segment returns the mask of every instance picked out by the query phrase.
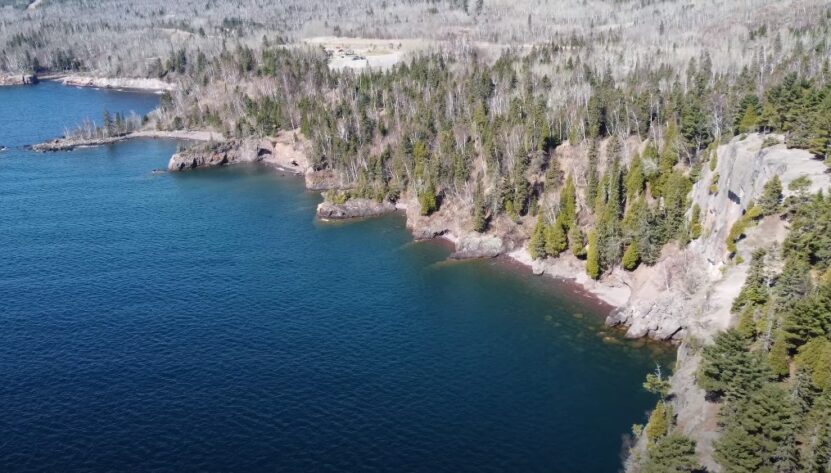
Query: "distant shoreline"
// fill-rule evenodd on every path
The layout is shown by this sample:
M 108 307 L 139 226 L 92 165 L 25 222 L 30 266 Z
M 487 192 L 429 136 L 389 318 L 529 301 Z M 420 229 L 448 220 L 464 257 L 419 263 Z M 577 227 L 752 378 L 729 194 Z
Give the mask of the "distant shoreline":
M 177 88 L 175 84 L 158 79 L 148 78 L 106 77 L 64 73 L 48 73 L 43 75 L 31 74 L 0 74 L 0 86 L 35 85 L 42 81 L 49 81 L 68 86 L 96 88 L 117 90 L 146 92 L 159 94 L 172 91 Z

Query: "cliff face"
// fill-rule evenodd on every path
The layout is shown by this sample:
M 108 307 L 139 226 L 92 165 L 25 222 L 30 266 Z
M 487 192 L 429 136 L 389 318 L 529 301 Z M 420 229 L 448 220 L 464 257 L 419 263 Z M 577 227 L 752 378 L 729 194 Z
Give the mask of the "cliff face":
M 828 188 L 831 183 L 825 164 L 803 150 L 788 150 L 782 144 L 762 149 L 764 137 L 754 134 L 743 140 L 735 140 L 717 149 L 718 162 L 715 170 L 706 169 L 692 192 L 692 200 L 702 208 L 703 237 L 692 242 L 686 249 L 669 253 L 654 267 L 640 269 L 632 274 L 633 293 L 629 301 L 609 316 L 608 323 L 629 325 L 627 335 L 663 338 L 670 334 L 683 341 L 680 345 L 671 387 L 673 409 L 677 416 L 677 425 L 681 432 L 696 441 L 698 458 L 709 471 L 717 472 L 722 470 L 713 459 L 713 444 L 719 435 L 718 417 L 719 405 L 706 399 L 705 392 L 697 385 L 696 376 L 701 356 L 700 347 L 720 331 L 732 325 L 731 305 L 745 281 L 751 254 L 755 249 L 784 241 L 788 231 L 785 222 L 775 216 L 766 217 L 747 231 L 747 237 L 738 243 L 737 256 L 733 263 L 729 263 L 726 242 L 730 229 L 752 202 L 762 195 L 764 185 L 776 175 L 781 179 L 786 197 L 791 194 L 788 185 L 799 177 L 806 176 L 811 180 L 810 192 Z M 633 450 L 636 455 L 646 449 L 645 438 Z M 710 187 L 718 174 L 717 192 L 711 192 Z M 636 461 L 626 471 L 637 471 Z M 745 262 L 735 265 L 739 255 Z
M 783 241 L 787 232 L 784 222 L 774 217 L 763 219 L 756 227 L 749 229 L 747 238 L 738 245 L 738 254 L 745 262 L 741 264 L 729 264 L 726 240 L 731 228 L 753 201 L 757 201 L 762 194 L 764 185 L 776 175 L 781 179 L 786 197 L 792 194 L 787 185 L 803 175 L 811 179 L 810 192 L 828 187 L 831 182 L 824 163 L 803 150 L 789 150 L 780 144 L 763 149 L 764 136 L 753 134 L 743 140 L 735 139 L 717 149 L 717 166 L 713 171 L 706 167 L 691 194 L 692 202 L 701 207 L 703 237 L 691 242 L 686 249 L 665 248 L 662 259 L 654 266 L 640 268 L 626 278 L 633 293 L 628 302 L 609 316 L 608 323 L 628 325 L 627 335 L 633 337 L 649 336 L 661 339 L 671 338 L 682 339 L 687 333 L 706 340 L 714 333 L 728 327 L 731 321 L 730 306 L 743 284 L 752 251 L 760 247 Z M 710 185 L 717 181 L 717 192 L 711 192 Z

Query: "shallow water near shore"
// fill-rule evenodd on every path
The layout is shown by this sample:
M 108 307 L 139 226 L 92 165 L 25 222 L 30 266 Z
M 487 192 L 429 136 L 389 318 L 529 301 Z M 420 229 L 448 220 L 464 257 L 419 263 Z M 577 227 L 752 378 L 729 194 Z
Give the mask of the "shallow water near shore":
M 610 472 L 619 469 L 622 438 L 656 401 L 641 389 L 642 378 L 658 363 L 671 364 L 670 350 L 623 341 L 602 325 L 602 308 L 551 281 L 500 261 L 446 262 L 449 250 L 438 243 L 413 243 L 400 215 L 347 223 L 321 223 L 313 218 L 319 195 L 305 191 L 302 180 L 266 168 L 249 166 L 176 174 L 153 174 L 152 169 L 164 168 L 177 143 L 160 140 L 136 140 L 103 147 L 40 155 L 20 148 L 52 137 L 86 117 L 98 120 L 102 111 L 146 113 L 159 101 L 154 95 L 75 89 L 47 83 L 31 87 L 0 88 L 0 144 L 11 147 L 0 154 L 0 322 L 0 471 L 469 471 Z

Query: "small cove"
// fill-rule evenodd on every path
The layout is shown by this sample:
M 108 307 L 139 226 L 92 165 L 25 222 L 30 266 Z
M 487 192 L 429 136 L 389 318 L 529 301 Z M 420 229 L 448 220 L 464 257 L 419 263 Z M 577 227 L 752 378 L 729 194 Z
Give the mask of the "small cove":
M 334 225 L 314 221 L 319 194 L 305 191 L 301 180 L 264 168 L 244 166 L 179 174 L 154 174 L 176 150 L 176 142 L 144 139 L 62 153 L 37 154 L 21 147 L 54 137 L 85 118 L 98 120 L 102 111 L 144 114 L 158 104 L 157 95 L 71 88 L 45 82 L 33 87 L 0 88 L 0 144 L 10 148 L 0 154 L 0 293 L 3 309 L 0 318 L 1 425 L 0 467 L 16 471 L 573 471 L 616 471 L 623 437 L 655 401 L 639 387 L 646 372 L 672 359 L 664 349 L 621 340 L 603 326 L 601 308 L 565 287 L 499 261 L 448 262 L 448 249 L 437 243 L 413 243 L 400 215 Z

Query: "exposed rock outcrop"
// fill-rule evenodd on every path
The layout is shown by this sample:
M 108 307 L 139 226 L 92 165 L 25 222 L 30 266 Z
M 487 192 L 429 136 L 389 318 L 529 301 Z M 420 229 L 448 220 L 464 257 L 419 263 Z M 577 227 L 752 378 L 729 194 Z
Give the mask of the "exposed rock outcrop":
M 693 201 L 701 207 L 703 235 L 682 250 L 666 252 L 660 262 L 651 268 L 641 268 L 632 274 L 633 293 L 628 303 L 610 315 L 607 323 L 628 325 L 627 335 L 632 337 L 645 336 L 662 339 L 673 332 L 672 338 L 682 340 L 671 385 L 672 404 L 680 431 L 695 441 L 699 460 L 710 471 L 722 471 L 713 458 L 713 445 L 720 432 L 718 421 L 719 404 L 709 401 L 696 381 L 701 345 L 733 323 L 731 307 L 746 278 L 751 253 L 756 249 L 784 241 L 787 233 L 786 223 L 776 216 L 766 217 L 747 232 L 747 237 L 738 243 L 738 252 L 744 263 L 729 262 L 726 239 L 731 227 L 753 201 L 758 199 L 766 182 L 778 175 L 788 196 L 788 184 L 800 176 L 811 179 L 810 192 L 828 188 L 831 183 L 824 164 L 805 151 L 787 149 L 782 145 L 763 148 L 764 137 L 754 133 L 743 140 L 735 139 L 717 150 L 718 160 L 715 170 L 705 169 L 700 180 L 693 188 Z M 644 435 L 633 450 L 636 455 L 647 448 Z M 710 187 L 718 173 L 717 192 L 711 192 Z M 631 467 L 626 471 L 638 471 Z
M 310 168 L 306 155 L 307 141 L 293 132 L 280 132 L 276 137 L 254 138 L 216 142 L 190 148 L 173 155 L 168 164 L 168 171 L 179 171 L 244 163 L 262 162 L 296 174 L 305 174 Z
M 153 91 L 170 91 L 175 90 L 176 86 L 170 83 L 159 79 L 147 78 L 112 78 L 72 75 L 57 78 L 57 80 L 66 85 L 82 87 L 89 87 L 142 90 Z
M 18 74 L 14 75 L 0 75 L 0 86 L 27 85 L 32 85 L 38 83 L 38 77 L 33 74 Z
M 245 162 L 253 162 L 258 160 L 258 156 L 255 150 L 248 146 L 243 147 L 242 142 L 234 141 L 226 142 L 203 146 L 196 146 L 177 153 L 172 156 L 168 164 L 168 171 L 181 171 L 199 168 L 214 167 Z
M 632 296 L 627 304 L 612 313 L 607 320 L 608 324 L 628 326 L 627 337 L 681 338 L 688 333 L 706 340 L 718 331 L 727 328 L 731 321 L 730 308 L 743 283 L 752 251 L 756 248 L 783 241 L 787 233 L 784 222 L 775 217 L 766 218 L 755 228 L 750 230 L 748 237 L 738 248 L 744 264 L 730 264 L 725 242 L 731 228 L 747 209 L 750 203 L 761 196 L 765 184 L 775 176 L 779 177 L 788 196 L 788 184 L 800 176 L 807 176 L 811 181 L 810 192 L 829 187 L 831 180 L 824 163 L 803 150 L 786 149 L 783 144 L 763 148 L 764 135 L 752 134 L 742 140 L 737 138 L 717 149 L 717 167 L 712 171 L 706 166 L 699 181 L 693 186 L 692 201 L 701 207 L 703 233 L 701 238 L 692 242 L 682 250 L 668 248 L 656 266 L 640 268 L 631 275 Z M 717 192 L 711 192 L 710 187 L 717 179 Z
M 129 134 L 116 136 L 97 138 L 60 138 L 37 144 L 31 146 L 32 150 L 40 152 L 47 152 L 68 151 L 80 147 L 85 147 L 98 146 L 115 143 L 129 138 Z
M 503 240 L 499 237 L 495 235 L 470 233 L 462 236 L 455 241 L 456 250 L 449 258 L 459 259 L 493 258 L 503 253 L 504 249 Z
M 347 219 L 372 217 L 386 214 L 394 212 L 396 209 L 395 205 L 386 201 L 380 203 L 370 199 L 360 198 L 352 198 L 343 203 L 336 203 L 325 201 L 319 204 L 317 208 L 317 217 L 324 219 Z

